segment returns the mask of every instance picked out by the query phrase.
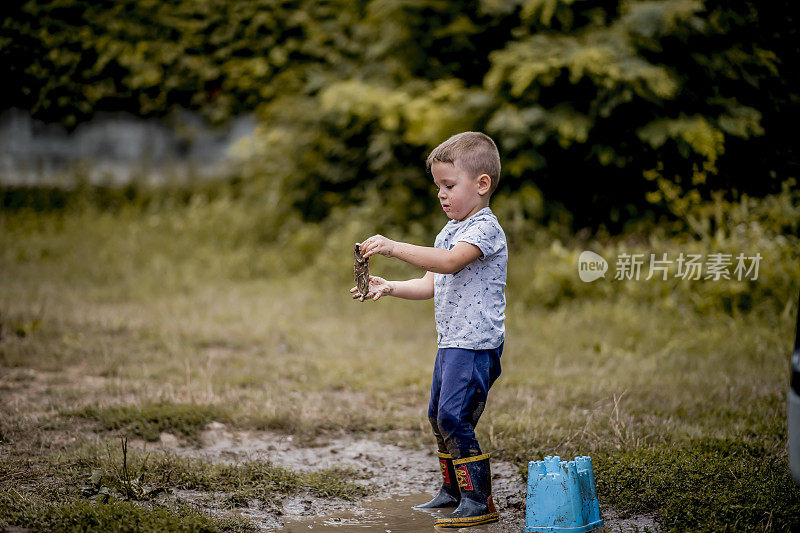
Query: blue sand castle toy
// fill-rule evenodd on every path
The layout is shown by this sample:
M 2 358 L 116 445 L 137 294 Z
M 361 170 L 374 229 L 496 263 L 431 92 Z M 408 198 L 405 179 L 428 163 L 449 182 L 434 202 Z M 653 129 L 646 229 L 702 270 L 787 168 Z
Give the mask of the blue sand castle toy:
M 557 456 L 548 456 L 542 461 L 533 461 L 529 463 L 528 473 L 525 532 L 581 533 L 590 531 L 603 526 L 603 521 L 600 516 L 599 505 L 596 495 L 595 482 L 591 460 L 589 456 L 579 456 L 573 461 L 563 461 Z

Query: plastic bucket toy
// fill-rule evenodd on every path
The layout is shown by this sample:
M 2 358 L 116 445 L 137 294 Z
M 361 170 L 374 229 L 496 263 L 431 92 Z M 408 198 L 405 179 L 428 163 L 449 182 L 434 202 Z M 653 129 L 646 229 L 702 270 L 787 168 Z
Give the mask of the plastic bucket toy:
M 542 461 L 533 461 L 529 463 L 527 488 L 525 533 L 557 533 L 579 533 L 591 531 L 602 526 L 592 465 L 590 457 L 580 456 L 571 461 L 563 461 L 557 456 L 548 456 Z

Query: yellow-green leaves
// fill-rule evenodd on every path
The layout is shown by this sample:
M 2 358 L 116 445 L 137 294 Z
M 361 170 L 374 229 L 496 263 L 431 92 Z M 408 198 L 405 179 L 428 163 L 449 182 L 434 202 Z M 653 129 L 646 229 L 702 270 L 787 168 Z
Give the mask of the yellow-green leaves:
M 719 129 L 715 127 L 705 118 L 701 116 L 682 116 L 676 119 L 661 119 L 653 121 L 637 131 L 638 136 L 655 148 L 663 146 L 668 139 L 681 141 L 679 146 L 684 154 L 688 156 L 693 152 L 701 155 L 713 163 L 724 151 L 724 135 Z
M 506 48 L 492 54 L 492 67 L 485 79 L 485 85 L 492 90 L 508 90 L 511 96 L 536 98 L 542 88 L 554 85 L 565 74 L 571 84 L 577 84 L 587 78 L 597 87 L 616 90 L 632 89 L 641 97 L 651 99 L 669 99 L 677 93 L 678 82 L 673 74 L 663 66 L 650 63 L 642 58 L 628 41 L 628 36 L 620 32 L 618 26 L 607 29 L 598 29 L 583 32 L 577 35 L 551 34 L 537 34 L 525 39 L 511 42 Z
M 689 27 L 695 30 L 702 31 L 705 26 L 704 20 L 696 15 L 704 9 L 702 0 L 667 0 L 645 1 L 628 1 L 623 3 L 623 16 L 620 20 L 627 30 L 635 35 L 651 39 L 670 34 L 684 27 Z
M 458 79 L 446 79 L 432 83 L 414 82 L 401 87 L 395 87 L 358 80 L 345 80 L 334 84 L 321 91 L 319 100 L 322 111 L 332 114 L 333 120 L 343 123 L 354 117 L 366 122 L 375 120 L 382 130 L 400 132 L 407 143 L 434 146 L 442 139 L 473 126 L 474 113 L 484 112 L 489 103 L 488 97 L 482 91 L 466 89 Z
M 3 21 L 0 56 L 8 72 L 9 96 L 2 105 L 30 110 L 37 117 L 74 126 L 98 110 L 165 116 L 175 109 L 194 109 L 216 124 L 245 113 L 255 113 L 266 133 L 253 138 L 255 158 L 244 172 L 264 195 L 275 182 L 304 217 L 325 218 L 336 205 L 360 201 L 369 185 L 399 198 L 427 191 L 423 164 L 426 153 L 448 136 L 463 130 L 484 130 L 498 141 L 510 192 L 536 181 L 547 198 L 579 211 L 577 190 L 596 209 L 635 212 L 653 186 L 642 175 L 660 164 L 663 178 L 681 184 L 695 179 L 699 167 L 709 188 L 718 174 L 726 177 L 723 186 L 748 190 L 757 170 L 768 181 L 797 167 L 777 155 L 759 171 L 743 150 L 729 149 L 746 141 L 766 153 L 778 143 L 785 154 L 795 151 L 784 134 L 797 98 L 793 79 L 794 29 L 774 3 L 711 3 L 700 0 L 482 0 L 467 3 L 448 0 L 373 0 L 369 1 L 189 0 L 162 2 L 151 0 L 46 0 L 27 3 Z M 560 184 L 551 176 L 574 175 L 578 186 Z M 606 207 L 598 207 L 595 195 L 605 196 Z

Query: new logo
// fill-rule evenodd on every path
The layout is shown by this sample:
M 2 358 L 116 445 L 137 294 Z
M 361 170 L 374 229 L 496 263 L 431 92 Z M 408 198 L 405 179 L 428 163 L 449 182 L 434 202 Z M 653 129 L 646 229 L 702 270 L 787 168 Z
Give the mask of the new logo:
M 580 255 L 578 261 L 578 272 L 580 279 L 584 282 L 591 282 L 600 278 L 604 278 L 605 274 L 608 269 L 608 262 L 601 256 L 591 251 L 583 251 Z

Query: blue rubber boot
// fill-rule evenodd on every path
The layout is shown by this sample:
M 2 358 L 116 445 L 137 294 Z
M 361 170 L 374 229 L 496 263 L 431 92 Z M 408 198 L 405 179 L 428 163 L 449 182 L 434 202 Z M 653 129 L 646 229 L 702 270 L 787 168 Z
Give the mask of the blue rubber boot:
M 414 508 L 421 509 L 434 509 L 451 507 L 455 507 L 459 504 L 460 498 L 460 493 L 455 481 L 455 475 L 452 456 L 448 453 L 438 452 L 439 460 L 443 481 L 438 494 L 428 502 L 414 506 Z
M 493 503 L 491 489 L 491 475 L 489 461 L 489 454 L 480 455 L 453 460 L 456 479 L 461 496 L 461 500 L 455 511 L 446 517 L 437 519 L 435 523 L 435 527 L 448 528 L 459 528 L 480 525 L 499 521 L 499 515 Z

